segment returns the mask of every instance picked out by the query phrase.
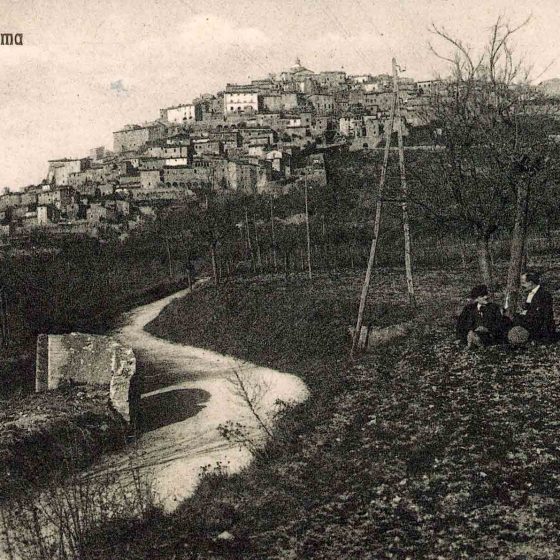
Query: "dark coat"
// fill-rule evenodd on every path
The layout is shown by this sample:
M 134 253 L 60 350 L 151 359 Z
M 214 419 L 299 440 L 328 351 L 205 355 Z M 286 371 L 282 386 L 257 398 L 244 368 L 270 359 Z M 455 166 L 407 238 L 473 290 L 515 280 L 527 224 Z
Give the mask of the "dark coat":
M 488 342 L 497 342 L 503 339 L 506 327 L 506 323 L 499 306 L 493 302 L 482 306 L 479 311 L 476 303 L 466 305 L 457 319 L 456 330 L 456 334 L 458 339 L 466 343 L 468 332 L 482 326 L 488 329 L 488 336 L 485 337 Z
M 556 337 L 556 327 L 553 314 L 553 300 L 551 294 L 541 286 L 534 295 L 532 299 L 531 303 L 524 303 L 523 306 L 526 311 L 526 315 L 516 315 L 513 323 L 522 326 L 529 331 L 531 338 L 536 339 L 544 339 Z

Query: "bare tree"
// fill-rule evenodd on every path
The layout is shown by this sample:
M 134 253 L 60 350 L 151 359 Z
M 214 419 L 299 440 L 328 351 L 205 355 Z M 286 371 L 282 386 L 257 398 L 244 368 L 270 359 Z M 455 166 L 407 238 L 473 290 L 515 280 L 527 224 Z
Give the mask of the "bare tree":
M 435 83 L 425 106 L 425 117 L 440 148 L 428 154 L 415 169 L 415 181 L 421 186 L 413 197 L 425 213 L 455 232 L 460 231 L 475 238 L 480 272 L 485 283 L 492 285 L 494 280 L 489 247 L 492 236 L 500 230 L 512 231 L 510 268 L 508 275 L 508 292 L 514 308 L 523 250 L 527 231 L 527 213 L 532 193 L 544 180 L 552 146 L 547 137 L 547 128 L 550 118 L 536 91 L 529 83 L 529 73 L 522 59 L 515 56 L 511 37 L 530 21 L 512 27 L 500 17 L 490 29 L 489 38 L 481 54 L 476 55 L 460 40 L 455 38 L 442 28 L 433 26 L 432 31 L 444 50 L 432 48 L 433 53 L 448 64 L 449 76 Z

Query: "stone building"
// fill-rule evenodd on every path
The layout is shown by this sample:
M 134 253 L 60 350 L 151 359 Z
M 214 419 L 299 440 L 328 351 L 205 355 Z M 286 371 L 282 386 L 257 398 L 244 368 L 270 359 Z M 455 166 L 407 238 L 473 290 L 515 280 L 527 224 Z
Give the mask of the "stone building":
M 113 132 L 114 150 L 115 153 L 131 152 L 136 151 L 145 146 L 148 142 L 163 139 L 166 135 L 166 126 L 162 123 L 158 121 L 144 125 L 129 125 L 120 131 Z
M 183 104 L 166 108 L 160 110 L 160 114 L 161 118 L 171 123 L 186 124 L 190 122 L 202 120 L 202 116 L 203 108 L 201 104 L 188 103 L 190 104 Z
M 256 113 L 262 110 L 262 98 L 257 87 L 252 86 L 228 84 L 224 93 L 224 115 L 239 113 Z
M 314 79 L 319 85 L 328 90 L 340 89 L 346 85 L 347 77 L 346 72 L 342 71 L 324 71 L 318 73 L 314 75 Z
M 204 154 L 211 154 L 220 155 L 224 153 L 224 146 L 220 139 L 203 138 L 192 140 L 193 151 L 196 156 L 200 156 Z
M 310 95 L 307 98 L 313 107 L 317 115 L 324 115 L 333 114 L 335 106 L 334 103 L 334 98 L 332 94 L 319 93 Z
M 158 169 L 153 170 L 140 170 L 140 181 L 142 189 L 152 189 L 158 187 L 162 182 L 163 176 L 163 172 Z
M 206 167 L 201 166 L 193 167 L 182 166 L 172 167 L 165 167 L 161 170 L 160 175 L 161 183 L 167 187 L 196 188 L 207 186 L 211 186 L 212 182 L 213 169 L 209 165 Z
M 76 192 L 71 186 L 52 188 L 39 194 L 37 198 L 37 204 L 40 206 L 54 205 L 59 211 L 65 208 L 69 204 L 73 203 L 76 198 Z
M 275 92 L 268 92 L 262 95 L 262 104 L 263 110 L 272 113 L 284 111 L 289 111 L 297 108 L 300 104 L 301 96 L 295 92 Z
M 70 159 L 66 159 L 49 160 L 49 167 L 47 175 L 47 183 L 52 185 L 63 186 L 69 185 L 70 176 L 71 174 L 80 173 L 91 166 L 91 158 Z
M 40 227 L 48 224 L 55 223 L 60 219 L 60 213 L 57 208 L 51 205 L 46 205 L 42 206 L 37 206 L 37 223 Z

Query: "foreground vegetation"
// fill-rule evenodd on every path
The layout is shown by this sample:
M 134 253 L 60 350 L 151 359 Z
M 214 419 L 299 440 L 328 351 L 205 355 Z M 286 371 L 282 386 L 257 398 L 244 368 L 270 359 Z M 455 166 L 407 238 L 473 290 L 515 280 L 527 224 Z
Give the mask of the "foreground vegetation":
M 53 478 L 62 479 L 67 472 L 77 470 L 91 463 L 103 453 L 117 449 L 125 445 L 130 430 L 120 416 L 112 410 L 108 402 L 108 387 L 88 387 L 84 385 L 64 387 L 57 391 L 14 397 L 0 401 L 0 505 L 6 497 L 36 486 L 42 486 Z
M 209 466 L 196 494 L 170 516 L 156 515 L 147 522 L 124 521 L 92 537 L 86 557 L 107 558 L 361 558 L 415 558 L 554 559 L 560 555 L 557 530 L 560 465 L 557 403 L 560 393 L 557 365 L 560 352 L 556 346 L 533 346 L 517 351 L 502 346 L 471 354 L 453 342 L 453 315 L 475 277 L 439 271 L 422 273 L 418 279 L 419 308 L 414 316 L 416 327 L 409 336 L 350 363 L 345 329 L 353 320 L 360 278 L 354 275 L 323 277 L 308 283 L 300 279 L 287 284 L 278 280 L 235 283 L 216 290 L 209 288 L 170 306 L 149 328 L 154 334 L 207 347 L 299 374 L 311 388 L 310 400 L 285 414 L 268 445 L 244 473 L 229 476 L 223 466 Z M 385 270 L 376 274 L 366 321 L 381 325 L 394 323 L 413 316 L 407 305 L 402 273 Z M 558 302 L 559 269 L 553 269 L 546 276 Z

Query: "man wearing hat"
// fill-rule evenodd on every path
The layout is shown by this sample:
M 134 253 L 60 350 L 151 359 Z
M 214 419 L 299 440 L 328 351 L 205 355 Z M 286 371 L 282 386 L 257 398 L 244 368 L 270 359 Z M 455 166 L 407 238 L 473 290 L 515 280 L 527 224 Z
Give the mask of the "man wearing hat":
M 457 320 L 456 331 L 457 337 L 470 348 L 484 346 L 501 342 L 504 338 L 506 330 L 506 319 L 503 317 L 501 309 L 497 304 L 490 302 L 490 298 L 488 289 L 486 285 L 477 285 L 471 291 L 469 296 L 470 302 L 464 307 Z

